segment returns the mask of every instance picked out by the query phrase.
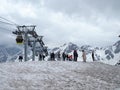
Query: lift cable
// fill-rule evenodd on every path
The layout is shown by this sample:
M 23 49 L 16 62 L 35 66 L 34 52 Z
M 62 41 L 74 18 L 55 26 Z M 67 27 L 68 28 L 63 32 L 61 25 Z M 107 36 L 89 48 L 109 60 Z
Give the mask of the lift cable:
M 17 26 L 19 26 L 17 24 L 12 21 L 0 16 L 0 25 L 1 23 L 0 28 L 1 29 L 9 31 L 13 31 L 15 29 L 11 29 L 11 30 L 7 28 L 5 28 L 7 27 L 3 25 L 3 24 L 16 27 Z M 10 28 L 10 27 L 9 26 L 9 28 Z
M 0 23 L 3 23 L 9 25 L 16 26 L 14 24 L 6 22 L 0 20 Z
M 14 22 L 5 18 L 0 16 L 0 18 L 5 20 L 10 23 L 16 26 L 17 26 L 19 25 Z

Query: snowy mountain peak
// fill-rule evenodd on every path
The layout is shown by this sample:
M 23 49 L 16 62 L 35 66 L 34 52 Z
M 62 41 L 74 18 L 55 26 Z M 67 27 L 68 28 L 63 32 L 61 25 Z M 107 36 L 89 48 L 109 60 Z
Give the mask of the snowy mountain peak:
M 112 45 L 115 46 L 120 45 L 120 40 L 118 41 L 114 44 Z
M 52 52 L 56 53 L 60 51 L 61 53 L 64 52 L 69 54 L 73 54 L 71 53 L 75 50 L 77 50 L 77 51 L 79 55 L 79 60 L 83 60 L 82 59 L 81 55 L 82 57 L 82 52 L 80 51 L 84 50 L 85 50 L 85 51 L 87 55 L 87 59 L 88 61 L 92 61 L 91 54 L 94 49 L 95 53 L 95 59 L 98 60 L 99 60 L 105 63 L 115 65 L 120 59 L 119 60 L 120 55 L 119 57 L 120 49 L 120 41 L 116 42 L 115 44 L 108 47 L 103 47 L 105 48 L 101 47 L 93 47 L 89 45 L 87 45 L 79 46 L 71 42 L 63 44 L 62 46 L 58 47 L 55 48 L 50 51 L 54 51 Z
M 120 53 L 120 40 L 113 45 L 114 49 L 114 53 L 117 53 L 115 54 Z
M 68 45 L 74 45 L 74 43 L 70 42 L 69 41 Z
M 79 47 L 75 44 L 71 42 L 67 43 L 66 43 L 59 47 L 56 47 L 51 50 L 51 52 L 55 52 L 56 53 L 60 51 L 61 52 L 71 53 L 73 50 L 79 50 Z
M 118 41 L 114 44 L 108 47 L 105 48 L 101 47 L 103 48 L 99 47 L 93 47 L 89 45 L 87 45 L 79 46 L 71 42 L 63 44 L 63 45 L 56 47 L 52 49 L 49 49 L 49 53 L 54 52 L 55 54 L 59 52 L 62 54 L 64 52 L 69 54 L 72 55 L 74 50 L 78 50 L 77 51 L 79 55 L 78 60 L 82 61 L 82 52 L 80 51 L 84 50 L 85 50 L 85 51 L 87 55 L 87 59 L 88 61 L 92 61 L 91 54 L 92 50 L 96 51 L 95 52 L 95 59 L 98 60 L 99 60 L 106 63 L 114 65 L 120 60 L 120 40 Z M 11 45 L 6 46 L 0 45 L 0 62 L 7 61 L 7 60 L 11 60 L 12 57 L 13 62 L 16 58 L 17 56 L 18 58 L 19 52 L 20 52 L 22 51 L 18 48 L 14 46 L 9 46 Z

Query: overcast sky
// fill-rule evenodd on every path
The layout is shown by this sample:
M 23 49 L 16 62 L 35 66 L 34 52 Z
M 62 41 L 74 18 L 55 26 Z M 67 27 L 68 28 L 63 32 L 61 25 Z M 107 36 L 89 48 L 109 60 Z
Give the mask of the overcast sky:
M 97 46 L 104 46 L 111 45 L 115 42 L 120 39 L 120 38 L 116 37 L 120 34 L 120 0 L 0 0 L 0 16 L 1 16 L 10 20 L 11 20 L 20 25 L 29 25 L 34 24 L 32 25 L 37 25 L 36 30 L 37 33 L 44 36 L 44 42 L 51 47 L 52 46 L 62 45 L 64 43 L 72 42 L 81 45 L 87 44 Z M 13 42 L 15 36 L 10 33 L 8 34 L 10 35 L 4 36 L 9 32 L 1 29 L 0 34 L 0 35 L 4 38 L 0 39 L 0 43 L 4 43 L 10 41 L 10 38 Z M 0 27 L 4 27 L 5 26 L 0 23 Z M 9 29 L 11 30 L 16 27 L 10 27 Z M 2 39 L 5 38 L 4 40 Z

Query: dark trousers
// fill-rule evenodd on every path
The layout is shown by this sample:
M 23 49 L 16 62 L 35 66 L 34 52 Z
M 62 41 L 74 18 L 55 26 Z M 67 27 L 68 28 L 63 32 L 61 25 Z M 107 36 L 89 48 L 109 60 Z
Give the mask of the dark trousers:
M 75 61 L 77 61 L 77 57 L 75 55 L 74 60 Z

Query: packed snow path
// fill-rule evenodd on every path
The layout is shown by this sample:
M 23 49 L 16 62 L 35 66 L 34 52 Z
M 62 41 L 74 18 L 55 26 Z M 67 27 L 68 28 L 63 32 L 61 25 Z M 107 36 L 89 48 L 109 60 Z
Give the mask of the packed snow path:
M 43 61 L 39 62 L 22 62 L 21 63 L 17 62 L 1 63 L 0 66 L 0 90 L 119 90 L 120 86 L 120 67 L 118 66 L 114 66 L 108 65 L 98 62 L 89 62 L 85 63 L 81 62 L 55 61 Z

